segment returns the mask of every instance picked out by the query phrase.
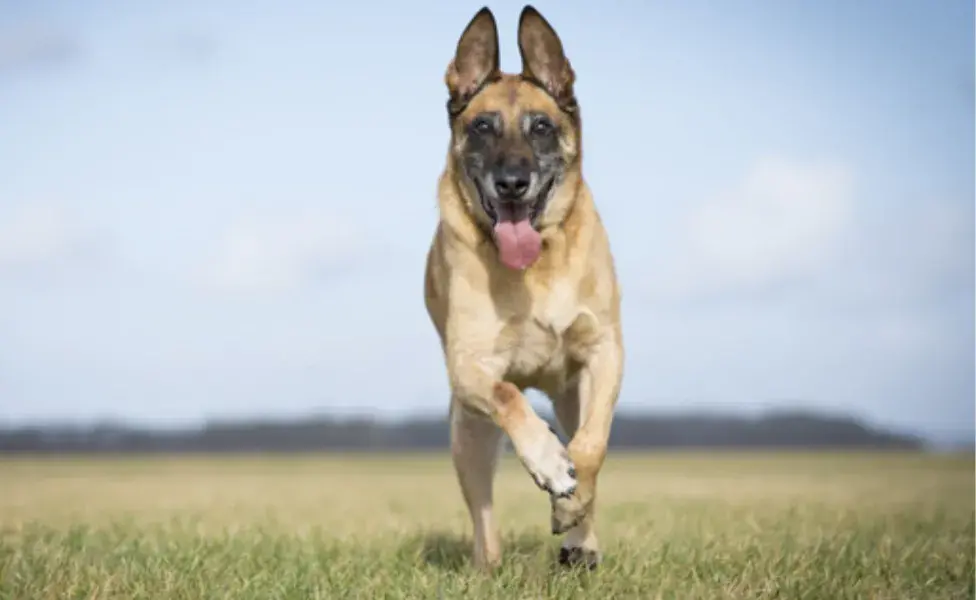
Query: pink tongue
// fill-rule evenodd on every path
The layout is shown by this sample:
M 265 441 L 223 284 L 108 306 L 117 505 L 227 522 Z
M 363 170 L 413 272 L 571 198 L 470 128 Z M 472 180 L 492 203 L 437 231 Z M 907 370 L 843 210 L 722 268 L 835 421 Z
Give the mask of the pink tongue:
M 494 228 L 494 236 L 499 250 L 500 260 L 508 267 L 514 269 L 525 269 L 537 260 L 541 250 L 541 236 L 531 225 L 527 218 L 516 222 L 508 221 L 499 221 Z

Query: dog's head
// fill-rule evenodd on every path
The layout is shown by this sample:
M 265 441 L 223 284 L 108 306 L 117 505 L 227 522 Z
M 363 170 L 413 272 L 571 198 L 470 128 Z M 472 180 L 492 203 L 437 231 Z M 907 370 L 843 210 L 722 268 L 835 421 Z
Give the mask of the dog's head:
M 581 132 L 579 114 L 573 90 L 574 74 L 557 33 L 535 8 L 525 5 L 518 23 L 518 44 L 522 60 L 522 72 L 516 76 L 500 72 L 498 31 L 494 17 L 487 7 L 479 11 L 463 31 L 445 77 L 450 96 L 448 104 L 452 136 L 451 152 L 468 210 L 475 221 L 491 232 L 503 263 L 513 269 L 523 269 L 535 262 L 541 251 L 540 231 L 564 219 L 575 194 L 570 190 L 579 171 Z

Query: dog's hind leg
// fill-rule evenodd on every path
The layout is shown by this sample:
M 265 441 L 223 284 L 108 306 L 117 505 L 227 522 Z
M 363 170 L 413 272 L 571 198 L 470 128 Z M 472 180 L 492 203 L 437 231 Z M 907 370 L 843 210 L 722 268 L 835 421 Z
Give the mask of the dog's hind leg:
M 463 496 L 469 510 L 473 526 L 474 540 L 473 558 L 475 566 L 481 569 L 489 570 L 499 564 L 501 559 L 500 539 L 493 512 L 493 481 L 503 432 L 489 418 L 475 413 L 454 402 L 451 412 L 451 443 L 452 457 Z

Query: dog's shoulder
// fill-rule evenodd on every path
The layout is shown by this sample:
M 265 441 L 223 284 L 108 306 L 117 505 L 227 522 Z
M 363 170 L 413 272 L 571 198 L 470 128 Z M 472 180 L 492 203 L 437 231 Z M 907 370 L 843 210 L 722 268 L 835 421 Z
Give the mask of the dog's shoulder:
M 560 304 L 573 304 L 588 308 L 603 318 L 603 312 L 612 311 L 619 302 L 619 287 L 608 235 L 586 183 L 581 183 L 572 209 L 563 222 L 561 227 L 555 230 L 548 242 L 552 249 L 552 263 L 541 265 L 549 270 L 541 287 L 548 288 L 550 302 Z M 573 292 L 570 301 L 567 289 Z

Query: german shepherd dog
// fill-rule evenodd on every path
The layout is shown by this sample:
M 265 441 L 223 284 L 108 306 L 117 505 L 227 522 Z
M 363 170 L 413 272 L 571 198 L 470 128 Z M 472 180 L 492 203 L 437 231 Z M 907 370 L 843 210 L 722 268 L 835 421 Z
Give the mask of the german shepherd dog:
M 596 479 L 605 459 L 612 418 L 621 384 L 624 358 L 620 319 L 620 293 L 607 235 L 582 174 L 581 119 L 573 87 L 575 76 L 555 30 L 536 9 L 525 5 L 518 23 L 518 44 L 522 61 L 521 74 L 501 73 L 496 19 L 487 7 L 480 9 L 463 31 L 445 77 L 449 95 L 450 148 L 438 186 L 439 220 L 428 255 L 425 276 L 425 304 L 442 346 L 451 391 L 450 424 L 452 458 L 473 525 L 475 566 L 490 570 L 501 561 L 500 535 L 493 514 L 493 480 L 502 434 L 506 434 L 527 473 L 550 497 L 552 534 L 566 534 L 559 555 L 559 563 L 594 568 L 601 560 L 595 528 Z M 522 392 L 531 386 L 550 397 L 559 423 L 571 441 L 565 447 L 546 421 L 535 412 Z

